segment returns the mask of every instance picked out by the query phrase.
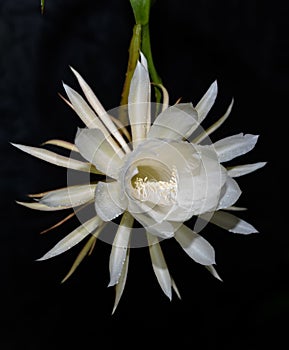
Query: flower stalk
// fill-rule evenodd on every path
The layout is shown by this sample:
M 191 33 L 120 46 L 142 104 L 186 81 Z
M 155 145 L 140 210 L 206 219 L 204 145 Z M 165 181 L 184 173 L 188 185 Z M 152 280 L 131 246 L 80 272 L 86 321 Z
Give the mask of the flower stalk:
M 140 50 L 144 54 L 147 60 L 148 68 L 149 73 L 151 78 L 151 81 L 154 85 L 156 103 L 160 103 L 161 99 L 161 91 L 157 85 L 161 85 L 162 81 L 157 72 L 153 60 L 150 40 L 149 21 L 150 9 L 152 4 L 151 0 L 130 0 L 134 15 L 136 23 L 133 29 L 133 33 L 129 48 L 129 56 L 127 70 L 120 104 L 125 106 L 128 102 L 128 99 L 130 84 L 139 56 Z

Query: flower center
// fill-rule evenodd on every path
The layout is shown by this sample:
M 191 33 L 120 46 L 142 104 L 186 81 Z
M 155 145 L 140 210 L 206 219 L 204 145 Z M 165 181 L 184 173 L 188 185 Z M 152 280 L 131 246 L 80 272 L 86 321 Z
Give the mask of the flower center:
M 134 197 L 142 202 L 147 201 L 163 206 L 171 205 L 176 203 L 178 184 L 177 171 L 174 166 L 171 175 L 168 181 L 157 180 L 154 178 L 150 178 L 147 176 L 142 177 L 138 176 L 134 177 L 132 182 L 133 186 L 133 193 Z

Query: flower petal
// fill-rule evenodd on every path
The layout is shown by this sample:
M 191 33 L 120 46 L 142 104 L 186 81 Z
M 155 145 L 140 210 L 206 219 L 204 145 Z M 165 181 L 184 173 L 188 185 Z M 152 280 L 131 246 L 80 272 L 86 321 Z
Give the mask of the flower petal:
M 126 212 L 123 216 L 115 237 L 113 243 L 111 251 L 109 263 L 110 275 L 110 281 L 108 286 L 112 286 L 118 283 L 120 278 L 124 263 L 126 259 L 131 233 L 132 228 L 134 219 L 130 214 Z
M 234 180 L 230 177 L 228 177 L 226 182 L 221 191 L 219 203 L 216 209 L 218 209 L 217 210 L 226 208 L 231 206 L 237 201 L 241 194 L 242 193 L 236 181 Z
M 181 140 L 186 137 L 189 136 L 193 129 L 197 128 L 199 124 L 197 121 L 198 116 L 196 111 L 190 102 L 185 104 L 178 104 L 170 107 L 158 115 L 151 128 L 146 138 L 158 138 L 176 140 Z
M 75 271 L 79 265 L 83 260 L 89 252 L 92 247 L 95 243 L 97 238 L 95 235 L 92 235 L 81 250 L 75 260 L 69 271 L 62 280 L 61 283 L 64 283 Z
M 142 213 L 136 213 L 129 210 L 130 212 L 139 223 L 148 231 L 153 235 L 165 239 L 173 237 L 175 230 L 175 224 L 167 221 L 163 221 L 158 223 L 154 220 L 147 214 L 146 213 L 140 214 Z
M 122 214 L 126 208 L 127 205 L 125 196 L 122 193 L 120 183 L 115 181 L 115 182 L 106 183 L 104 182 L 99 182 L 96 188 L 95 199 L 95 208 L 97 213 L 103 221 L 110 221 Z
M 181 296 L 176 284 L 173 278 L 171 278 L 171 282 L 173 290 L 174 290 L 177 295 L 180 300 L 181 298 Z
M 16 201 L 17 204 L 24 206 L 31 209 L 43 211 L 53 211 L 62 210 L 70 208 L 71 207 L 50 207 L 44 204 L 37 202 L 24 202 Z
M 17 144 L 11 143 L 12 145 L 21 150 L 35 157 L 43 160 L 49 163 L 59 166 L 71 169 L 76 170 L 87 172 L 93 172 L 91 173 L 101 174 L 101 172 L 100 172 L 93 167 L 90 163 L 86 163 L 78 160 L 59 155 L 53 152 L 44 149 Z
M 192 141 L 195 143 L 200 143 L 221 126 L 229 116 L 231 112 L 233 105 L 234 101 L 232 98 L 232 101 L 224 115 L 206 130 L 203 132 Z
M 130 152 L 130 149 L 121 135 L 118 129 L 109 116 L 92 90 L 86 82 L 78 72 L 71 67 L 70 67 L 72 71 L 75 75 L 87 99 L 99 117 L 102 122 L 110 132 L 117 140 L 126 152 Z
M 258 162 L 258 163 L 242 165 L 232 167 L 228 169 L 228 175 L 232 177 L 237 177 L 242 176 L 255 171 L 256 170 L 261 168 L 267 164 L 267 162 Z
M 152 235 L 148 232 L 147 233 L 147 237 L 149 246 L 149 250 L 153 268 L 154 271 L 160 286 L 167 297 L 171 300 L 172 296 L 172 288 L 171 277 L 160 246 L 158 238 L 156 236 Z
M 150 81 L 148 71 L 145 67 L 145 65 L 138 61 L 131 81 L 128 99 L 128 109 L 129 117 L 132 133 L 132 138 L 134 146 L 135 147 L 139 141 L 145 139 L 150 127 L 150 86 Z
M 50 207 L 75 207 L 88 202 L 94 199 L 95 195 L 95 190 L 97 185 L 77 185 L 75 186 L 70 186 L 62 189 L 51 191 L 46 194 L 40 199 L 40 203 L 44 204 Z
M 113 315 L 115 311 L 121 298 L 126 282 L 128 270 L 129 260 L 129 256 L 130 250 L 128 247 L 126 258 L 124 262 L 121 275 L 118 283 L 116 286 L 115 290 L 116 292 L 115 301 L 112 313 Z
M 93 110 L 91 108 L 86 102 L 81 95 L 64 83 L 63 85 L 69 99 L 70 100 L 75 111 L 84 123 L 88 128 L 97 128 L 101 129 L 104 134 L 108 136 L 108 131 L 107 131 L 102 123 L 97 117 Z
M 215 212 L 210 221 L 211 222 L 216 225 L 229 231 L 230 232 L 242 234 L 247 234 L 256 233 L 258 232 L 252 225 L 241 219 L 232 214 L 226 212 L 220 211 L 216 211 L 218 212 Z
M 69 142 L 61 140 L 55 139 L 51 139 L 53 140 L 49 140 L 41 144 L 42 146 L 45 145 L 53 145 L 61 147 L 65 149 L 67 149 L 71 151 L 78 152 L 79 152 L 76 146 L 73 144 Z
M 43 256 L 41 258 L 37 259 L 39 261 L 48 259 L 58 255 L 70 249 L 80 242 L 82 240 L 96 229 L 101 223 L 101 221 L 99 217 L 96 216 L 81 225 L 65 237 L 60 241 L 50 250 Z
M 208 265 L 204 267 L 217 279 L 221 281 L 222 281 L 221 277 L 219 275 L 213 265 Z
M 75 69 L 70 66 L 70 68 L 77 79 L 78 82 L 85 96 L 90 104 L 98 115 L 101 115 L 106 113 L 105 109 L 104 108 L 90 87 L 82 77 Z
M 214 81 L 211 85 L 208 90 L 199 102 L 195 107 L 198 113 L 198 122 L 200 123 L 204 120 L 214 103 L 216 98 L 218 89 L 217 85 L 217 81 Z
M 219 162 L 225 162 L 230 160 L 236 157 L 244 154 L 248 152 L 253 149 L 258 139 L 258 135 L 245 134 L 242 133 L 225 138 L 214 143 L 214 146 L 219 158 Z
M 105 137 L 101 130 L 97 129 L 88 129 L 78 129 L 77 136 L 76 134 L 75 142 L 81 154 L 84 158 L 88 160 L 92 163 L 100 170 L 105 174 L 113 178 L 117 179 L 119 170 L 121 168 L 122 164 L 121 158 L 119 156 L 114 150 L 111 145 Z
M 183 224 L 175 233 L 175 238 L 189 256 L 198 263 L 205 265 L 211 265 L 215 263 L 215 254 L 214 249 L 209 242 L 204 239 L 204 238 L 193 231 Z

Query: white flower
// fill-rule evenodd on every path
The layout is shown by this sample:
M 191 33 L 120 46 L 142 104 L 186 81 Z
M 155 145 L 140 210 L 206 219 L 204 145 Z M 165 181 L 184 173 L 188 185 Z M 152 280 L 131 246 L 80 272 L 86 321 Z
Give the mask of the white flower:
M 98 182 L 85 185 L 77 185 L 33 195 L 35 202 L 21 204 L 33 209 L 50 211 L 74 208 L 76 213 L 90 205 L 94 206 L 95 212 L 90 219 L 86 221 L 63 239 L 39 260 L 43 260 L 56 256 L 73 247 L 88 236 L 87 241 L 64 280 L 72 274 L 84 257 L 92 251 L 97 238 L 109 222 L 122 215 L 113 241 L 109 264 L 110 274 L 109 286 L 116 285 L 116 297 L 113 312 L 117 306 L 125 286 L 134 224 L 134 218 L 145 228 L 153 269 L 164 293 L 171 299 L 171 288 L 179 293 L 166 264 L 159 241 L 163 239 L 174 237 L 188 255 L 194 260 L 207 268 L 215 277 L 220 278 L 213 266 L 216 262 L 213 246 L 197 233 L 209 222 L 235 233 L 247 234 L 257 232 L 250 224 L 228 212 L 243 209 L 234 206 L 242 192 L 234 178 L 244 175 L 264 166 L 265 162 L 236 166 L 227 168 L 221 164 L 250 151 L 256 144 L 258 136 L 240 134 L 225 138 L 212 144 L 207 142 L 208 136 L 224 122 L 231 112 L 233 102 L 224 115 L 205 132 L 201 130 L 200 125 L 213 105 L 217 94 L 217 83 L 214 82 L 198 104 L 194 108 L 191 103 L 174 105 L 170 107 L 166 102 L 152 124 L 151 117 L 150 90 L 150 81 L 145 57 L 141 53 L 141 58 L 136 67 L 130 87 L 128 109 L 131 135 L 119 120 L 109 115 L 104 109 L 90 88 L 77 72 L 73 71 L 87 99 L 88 103 L 77 92 L 64 84 L 70 102 L 66 101 L 75 111 L 87 127 L 78 130 L 74 144 L 59 140 L 50 140 L 44 144 L 53 144 L 81 154 L 85 161 L 65 157 L 44 149 L 14 144 L 18 148 L 34 156 L 56 165 L 84 172 L 98 174 Z M 193 216 L 198 218 L 193 231 L 183 223 Z M 61 225 L 74 214 L 72 213 L 51 228 Z M 166 97 L 166 90 L 162 87 Z

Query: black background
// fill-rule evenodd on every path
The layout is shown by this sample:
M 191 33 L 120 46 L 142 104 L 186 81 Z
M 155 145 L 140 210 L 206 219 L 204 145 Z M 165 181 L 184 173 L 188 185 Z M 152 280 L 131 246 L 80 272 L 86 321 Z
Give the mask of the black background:
M 180 348 L 205 349 L 260 349 L 271 343 L 275 349 L 287 348 L 289 305 L 289 243 L 285 209 L 286 203 L 287 140 L 285 123 L 288 118 L 288 13 L 285 1 L 227 0 L 199 0 L 156 1 L 151 14 L 152 47 L 156 66 L 173 103 L 179 98 L 196 103 L 212 82 L 217 78 L 219 86 L 218 99 L 206 121 L 208 125 L 224 112 L 233 96 L 235 100 L 234 109 L 228 121 L 213 136 L 213 140 L 241 132 L 261 135 L 255 149 L 241 159 L 239 163 L 269 161 L 265 168 L 238 180 L 243 192 L 238 204 L 250 210 L 240 214 L 261 232 L 250 236 L 238 236 L 208 225 L 203 235 L 215 246 L 218 271 L 225 282 L 216 281 L 205 269 L 191 261 L 175 242 L 164 242 L 163 247 L 168 265 L 183 297 L 180 302 L 174 294 L 172 302 L 168 301 L 158 286 L 151 267 L 147 249 L 132 249 L 127 286 L 115 315 L 111 316 L 114 297 L 114 289 L 106 287 L 109 281 L 108 263 L 110 246 L 99 240 L 92 256 L 84 261 L 70 280 L 64 284 L 60 282 L 78 253 L 79 247 L 47 262 L 34 262 L 75 226 L 76 220 L 46 235 L 39 235 L 40 231 L 55 223 L 64 214 L 36 212 L 16 205 L 15 200 L 25 200 L 25 194 L 64 186 L 66 182 L 66 171 L 37 160 L 13 148 L 8 142 L 37 146 L 46 140 L 56 138 L 73 141 L 77 127 L 82 123 L 56 94 L 63 91 L 62 80 L 79 90 L 68 65 L 75 67 L 86 78 L 107 110 L 118 106 L 127 62 L 129 42 L 134 21 L 129 1 L 47 0 L 45 15 L 41 17 L 38 0 L 0 0 L 0 62 L 1 246 L 0 276 L 1 280 L 0 349 L 60 349 L 77 345 L 80 349 L 122 346 L 130 348 L 176 345 Z

